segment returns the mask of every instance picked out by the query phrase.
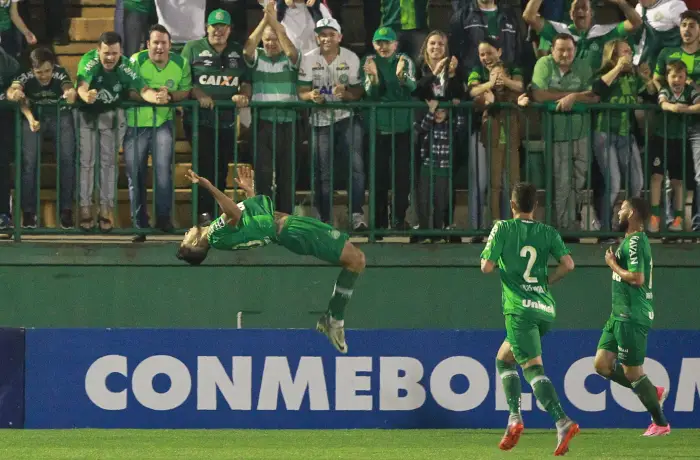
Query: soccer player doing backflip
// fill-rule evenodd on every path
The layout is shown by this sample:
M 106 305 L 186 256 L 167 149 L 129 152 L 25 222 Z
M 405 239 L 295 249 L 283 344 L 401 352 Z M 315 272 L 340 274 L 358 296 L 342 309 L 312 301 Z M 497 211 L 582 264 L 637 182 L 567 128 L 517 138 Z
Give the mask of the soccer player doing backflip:
M 522 367 L 524 376 L 533 389 L 536 398 L 552 418 L 557 428 L 557 443 L 554 455 L 564 455 L 569 449 L 569 442 L 580 430 L 578 425 L 564 413 L 553 384 L 544 372 L 541 344 L 541 337 L 549 331 L 555 318 L 555 301 L 548 288 L 574 269 L 574 262 L 558 231 L 549 225 L 534 221 L 533 217 L 536 205 L 536 189 L 532 184 L 521 182 L 514 186 L 510 201 L 513 219 L 500 221 L 494 225 L 481 256 L 481 271 L 487 275 L 499 267 L 502 287 L 502 305 L 505 318 L 506 337 L 497 354 L 496 367 L 502 382 L 510 412 L 507 429 L 499 445 L 501 450 L 510 450 L 516 445 L 524 428 L 520 407 L 521 393 L 521 383 L 516 364 Z M 548 260 L 551 255 L 559 262 L 553 274 L 548 275 Z
M 652 283 L 653 262 L 649 240 L 644 232 L 644 223 L 649 219 L 649 209 L 643 198 L 633 197 L 623 202 L 619 212 L 620 230 L 625 231 L 625 237 L 615 253 L 608 247 L 604 259 L 612 271 L 612 312 L 603 329 L 598 345 L 594 364 L 597 372 L 604 377 L 634 391 L 642 403 L 652 416 L 652 423 L 643 435 L 648 437 L 668 435 L 671 430 L 662 410 L 662 405 L 668 394 L 668 389 L 654 386 L 642 368 L 646 354 L 647 336 L 654 318 Z
M 253 173 L 249 167 L 238 166 L 236 182 L 248 198 L 237 203 L 203 177 L 190 170 L 186 175 L 190 181 L 212 194 L 223 213 L 209 225 L 192 227 L 185 235 L 177 251 L 177 257 L 193 265 L 199 265 L 206 257 L 211 248 L 223 250 L 240 250 L 264 246 L 271 243 L 278 244 L 297 254 L 313 256 L 323 261 L 344 267 L 337 279 L 327 311 L 317 322 L 317 330 L 327 336 L 335 348 L 342 353 L 347 353 L 348 347 L 345 340 L 344 325 L 344 310 L 352 295 L 355 282 L 365 267 L 365 257 L 363 252 L 348 241 L 348 235 L 314 218 L 290 215 L 274 211 L 271 198 L 261 195 L 255 195 Z

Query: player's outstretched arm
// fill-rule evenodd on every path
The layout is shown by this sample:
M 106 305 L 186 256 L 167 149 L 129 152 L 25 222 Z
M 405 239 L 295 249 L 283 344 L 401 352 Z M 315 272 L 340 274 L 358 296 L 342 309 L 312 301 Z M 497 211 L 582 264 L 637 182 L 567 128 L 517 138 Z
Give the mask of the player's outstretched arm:
M 548 281 L 548 285 L 552 285 L 564 278 L 567 274 L 574 270 L 575 266 L 573 259 L 570 255 L 564 255 L 559 259 L 559 264 L 553 273 L 549 277 Z
M 217 188 L 213 186 L 209 180 L 203 177 L 198 176 L 194 171 L 188 170 L 186 176 L 193 184 L 197 184 L 211 193 L 223 211 L 229 219 L 229 225 L 236 225 L 240 219 L 241 215 L 241 211 L 238 207 L 234 200 L 233 200 Z
M 643 285 L 645 281 L 644 272 L 633 272 L 623 269 L 618 263 L 612 248 L 608 248 L 605 255 L 605 260 L 608 266 L 625 282 L 633 286 L 639 287 Z

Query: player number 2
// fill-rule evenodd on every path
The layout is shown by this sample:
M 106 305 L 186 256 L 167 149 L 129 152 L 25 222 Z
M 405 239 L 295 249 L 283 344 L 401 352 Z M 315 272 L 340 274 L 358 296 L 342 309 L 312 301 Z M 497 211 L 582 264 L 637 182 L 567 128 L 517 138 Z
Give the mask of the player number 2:
M 520 257 L 529 257 L 527 264 L 526 269 L 523 275 L 524 280 L 528 283 L 537 283 L 537 278 L 531 276 L 531 271 L 535 263 L 537 256 L 537 252 L 535 248 L 531 246 L 524 246 L 520 252 Z

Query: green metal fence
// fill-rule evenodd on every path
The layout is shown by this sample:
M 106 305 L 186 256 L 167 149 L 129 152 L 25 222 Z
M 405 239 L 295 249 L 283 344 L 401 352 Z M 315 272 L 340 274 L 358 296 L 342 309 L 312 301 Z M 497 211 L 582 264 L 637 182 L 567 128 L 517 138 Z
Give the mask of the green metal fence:
M 689 144 L 691 119 L 682 116 L 682 138 L 670 145 L 680 147 L 680 151 L 653 140 L 655 133 L 666 137 L 669 129 L 668 114 L 654 105 L 593 104 L 577 106 L 567 114 L 556 112 L 554 104 L 530 104 L 526 109 L 507 103 L 492 104 L 484 115 L 471 103 L 441 103 L 438 110 L 447 110 L 442 139 L 434 138 L 435 125 L 420 133 L 418 129 L 428 109 L 425 102 L 378 104 L 366 102 L 316 104 L 301 102 L 283 104 L 252 102 L 247 148 L 241 149 L 235 117 L 238 113 L 233 103 L 217 101 L 214 110 L 200 109 L 196 100 L 167 105 L 184 111 L 193 170 L 211 172 L 210 180 L 219 188 L 226 188 L 219 173 L 224 164 L 251 163 L 255 169 L 259 193 L 269 194 L 277 206 L 289 212 L 316 208 L 321 218 L 372 241 L 391 235 L 410 236 L 419 241 L 486 236 L 494 220 L 510 217 L 509 198 L 511 185 L 519 180 L 534 182 L 540 191 L 540 219 L 559 227 L 565 237 L 619 237 L 612 224 L 615 204 L 636 192 L 649 199 L 652 180 L 650 156 L 659 156 L 649 147 L 662 145 L 664 165 L 681 155 L 683 216 L 687 212 L 686 190 L 695 190 L 693 157 Z M 17 105 L 3 102 L 0 110 L 14 111 L 14 156 L 13 229 L 5 230 L 18 242 L 24 234 L 68 234 L 85 232 L 81 228 L 59 229 L 62 173 L 61 148 L 62 130 L 58 121 L 54 140 L 56 164 L 56 228 L 46 228 L 39 219 L 37 229 L 22 228 L 23 165 L 27 143 L 24 139 L 27 124 Z M 63 105 L 38 107 L 37 116 L 41 121 L 72 114 L 75 144 L 73 199 L 76 224 L 80 217 L 81 163 L 81 138 L 85 138 L 86 124 L 78 109 Z M 637 127 L 632 131 L 643 148 L 637 159 L 643 171 L 641 185 L 633 183 L 638 174 L 632 161 L 614 163 L 610 150 L 631 140 L 612 124 L 622 117 Z M 114 216 L 118 216 L 119 148 L 129 142 L 129 134 L 123 137 L 120 119 L 114 116 L 111 128 L 117 133 L 110 158 L 114 158 Z M 110 127 L 93 126 L 94 179 L 93 194 L 104 187 L 97 148 Z M 672 231 L 667 227 L 664 203 L 669 200 L 662 185 L 660 237 L 692 238 L 691 222 L 686 219 L 684 231 Z M 217 208 L 201 209 L 198 186 L 191 186 L 191 212 L 175 232 L 197 223 L 200 212 L 217 213 Z M 34 138 L 37 155 L 35 209 L 40 217 L 42 147 L 40 138 Z M 113 234 L 157 234 L 162 232 L 138 223 L 132 211 L 132 227 L 112 229 Z M 157 212 L 157 168 L 153 160 L 151 220 Z M 155 111 L 149 150 L 159 157 Z M 173 125 L 170 171 L 177 171 L 174 148 L 177 138 Z M 152 110 L 152 106 L 124 102 L 123 109 Z M 619 169 L 619 196 L 609 195 Z M 362 217 L 352 211 L 358 199 L 364 200 Z M 618 157 L 635 158 L 636 151 L 617 152 Z M 596 179 L 593 171 L 595 160 L 602 174 Z M 145 183 L 145 178 L 129 177 L 130 182 Z M 234 182 L 228 189 L 240 199 Z M 338 205 L 346 208 L 340 216 L 334 212 Z M 399 129 L 409 118 L 411 129 Z M 169 208 L 175 212 L 174 193 Z M 361 220 L 367 228 L 354 228 Z M 603 220 L 600 230 L 592 223 Z M 4 142 L 2 148 L 10 148 L 10 142 Z

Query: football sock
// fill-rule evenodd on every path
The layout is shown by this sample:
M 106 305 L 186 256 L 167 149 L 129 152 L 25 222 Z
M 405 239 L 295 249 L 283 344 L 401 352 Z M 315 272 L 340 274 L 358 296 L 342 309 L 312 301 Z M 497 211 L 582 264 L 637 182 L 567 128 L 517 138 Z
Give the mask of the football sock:
M 344 316 L 345 308 L 351 297 L 353 292 L 353 287 L 360 273 L 356 273 L 343 268 L 336 281 L 331 299 L 330 300 L 328 308 L 328 312 L 333 320 L 344 321 Z
M 504 391 L 511 415 L 520 415 L 521 393 L 521 383 L 516 364 L 512 364 L 496 359 L 496 369 L 502 381 Z
M 533 389 L 536 398 L 549 414 L 555 423 L 556 422 L 567 417 L 561 405 L 555 389 L 549 378 L 545 375 L 543 365 L 534 365 L 527 368 L 523 369 L 524 376 Z
M 660 216 L 661 210 L 661 209 L 660 205 L 653 206 L 652 204 L 651 209 L 651 214 L 654 216 Z
M 631 383 L 633 390 L 651 415 L 654 422 L 655 423 L 660 426 L 667 426 L 668 424 L 658 400 L 657 390 L 656 388 L 646 375 Z
M 622 386 L 628 388 L 633 388 L 631 383 L 624 374 L 624 371 L 621 365 L 620 366 L 618 362 L 614 362 L 613 369 L 611 375 L 607 377 L 610 380 L 617 383 Z

